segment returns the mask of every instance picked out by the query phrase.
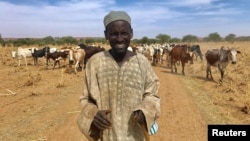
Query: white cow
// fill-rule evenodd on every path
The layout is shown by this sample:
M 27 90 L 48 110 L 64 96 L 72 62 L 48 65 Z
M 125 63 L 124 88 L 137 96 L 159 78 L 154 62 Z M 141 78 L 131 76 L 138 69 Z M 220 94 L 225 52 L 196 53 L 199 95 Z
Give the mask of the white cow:
M 211 71 L 211 67 L 217 67 L 219 69 L 221 76 L 220 82 L 224 81 L 223 80 L 224 74 L 224 72 L 229 63 L 236 64 L 237 56 L 238 53 L 242 53 L 235 48 L 228 49 L 224 49 L 222 45 L 221 49 L 208 49 L 205 55 L 207 61 L 206 78 L 209 79 L 213 80 L 212 72 Z
M 39 48 L 34 47 L 30 48 L 26 48 L 18 47 L 17 51 L 16 52 L 12 52 L 12 57 L 15 58 L 17 57 L 19 61 L 18 66 L 20 66 L 22 57 L 24 58 L 26 66 L 27 68 L 27 59 L 25 58 L 30 57 L 32 57 L 32 53 L 31 50 L 35 49 L 33 48 L 37 49 Z
M 154 47 L 152 45 L 147 48 L 149 52 L 150 60 L 151 61 L 153 61 L 154 49 Z
M 85 53 L 84 49 L 78 48 L 80 49 L 74 49 L 76 50 L 70 49 L 69 52 L 69 58 L 70 62 L 74 62 L 75 64 L 75 73 L 77 73 L 77 68 L 78 66 L 83 68 L 82 69 L 82 72 L 85 67 L 84 65 Z M 82 63 L 82 66 L 81 65 Z
M 12 51 L 11 53 L 13 60 L 17 55 L 17 51 Z

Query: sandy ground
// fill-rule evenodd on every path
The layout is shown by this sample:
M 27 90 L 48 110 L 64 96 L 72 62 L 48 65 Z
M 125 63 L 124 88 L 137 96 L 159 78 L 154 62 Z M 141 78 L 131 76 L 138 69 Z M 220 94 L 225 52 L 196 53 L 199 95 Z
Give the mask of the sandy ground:
M 42 65 L 36 66 L 32 66 L 32 60 L 29 60 L 28 71 L 25 66 L 17 67 L 17 62 L 11 58 L 4 58 L 5 55 L 2 54 L 2 61 L 0 65 L 1 82 L 0 87 L 0 141 L 88 141 L 80 132 L 76 124 L 76 120 L 81 109 L 78 99 L 82 92 L 83 72 L 78 72 L 77 74 L 71 73 L 64 68 L 52 70 L 52 66 L 47 69 Z M 151 140 L 156 141 L 207 141 L 207 124 L 250 124 L 250 115 L 243 111 L 246 101 L 243 101 L 245 94 L 241 94 L 243 98 L 235 98 L 238 94 L 234 91 L 236 86 L 230 90 L 234 92 L 223 93 L 229 84 L 222 86 L 215 82 L 207 81 L 205 78 L 204 63 L 199 61 L 194 62 L 202 68 L 202 73 L 197 73 L 194 67 L 189 64 L 186 67 L 186 76 L 180 75 L 180 66 L 177 74 L 172 74 L 169 68 L 164 64 L 161 66 L 154 66 L 155 71 L 160 80 L 160 86 L 159 95 L 161 98 L 161 115 L 158 121 L 159 127 L 159 131 L 155 136 L 151 136 Z M 11 91 L 17 94 L 11 95 Z M 44 63 L 41 59 L 40 64 Z

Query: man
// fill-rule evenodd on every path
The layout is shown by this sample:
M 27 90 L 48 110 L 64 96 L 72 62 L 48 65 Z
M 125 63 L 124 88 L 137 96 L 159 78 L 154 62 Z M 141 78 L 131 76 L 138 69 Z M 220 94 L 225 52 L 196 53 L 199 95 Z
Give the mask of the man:
M 143 55 L 132 52 L 127 49 L 133 36 L 133 31 L 131 27 L 131 20 L 129 15 L 123 11 L 112 11 L 104 17 L 105 37 L 109 42 L 111 49 L 106 51 L 101 52 L 94 55 L 90 58 L 87 64 L 85 74 L 85 85 L 83 94 L 80 98 L 81 105 L 83 106 L 82 110 L 78 119 L 78 126 L 82 133 L 90 140 L 117 141 L 144 141 L 150 132 L 150 129 L 154 122 L 160 115 L 160 99 L 157 95 L 159 87 L 159 80 L 153 70 L 149 62 Z

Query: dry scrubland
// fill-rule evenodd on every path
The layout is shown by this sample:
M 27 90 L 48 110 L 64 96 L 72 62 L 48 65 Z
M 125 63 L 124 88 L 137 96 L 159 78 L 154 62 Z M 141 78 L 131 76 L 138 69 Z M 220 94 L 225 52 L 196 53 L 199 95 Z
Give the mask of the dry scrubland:
M 250 63 L 250 42 L 242 42 L 228 43 L 226 42 L 216 43 L 196 43 L 200 45 L 203 55 L 210 48 L 219 48 L 222 46 L 231 48 L 232 47 L 237 48 L 241 53 L 237 55 L 237 64 L 229 64 L 225 70 L 223 84 L 219 83 L 220 75 L 218 68 L 212 67 L 212 71 L 214 82 L 205 80 L 206 74 L 206 62 L 204 57 L 204 61 L 196 60 L 193 65 L 187 65 L 186 72 L 188 76 L 185 80 L 186 85 L 191 90 L 189 91 L 194 91 L 193 96 L 197 98 L 204 98 L 204 96 L 208 96 L 213 102 L 213 104 L 217 106 L 223 115 L 229 118 L 223 122 L 228 123 L 241 123 L 250 124 Z M 204 89 L 199 93 L 195 93 L 197 87 L 201 87 Z M 205 108 L 209 115 L 210 110 L 214 109 Z M 180 71 L 180 67 L 178 70 Z M 221 121 L 217 122 L 220 123 Z
M 28 68 L 25 67 L 24 60 L 21 63 L 21 67 L 17 67 L 18 61 L 11 58 L 11 51 L 18 49 L 11 47 L 0 47 L 0 72 L 1 76 L 0 95 L 0 109 L 1 113 L 0 118 L 0 140 L 17 141 L 25 141 L 29 140 L 40 141 L 46 141 L 50 140 L 55 141 L 64 140 L 66 141 L 75 140 L 82 137 L 77 128 L 75 122 L 78 114 L 81 108 L 78 99 L 82 91 L 83 72 L 73 73 L 73 69 L 68 66 L 66 62 L 61 61 L 63 67 L 59 69 L 57 67 L 53 70 L 52 65 L 46 68 L 44 59 L 38 58 L 39 66 L 33 66 L 33 58 L 28 58 Z M 161 86 L 162 91 L 159 92 L 163 100 L 162 106 L 168 103 L 163 103 L 172 91 L 168 92 L 168 89 L 180 85 L 177 90 L 183 88 L 187 95 L 192 97 L 193 100 L 202 112 L 203 116 L 206 117 L 206 123 L 211 124 L 219 123 L 236 124 L 250 124 L 250 46 L 250 42 L 243 42 L 227 43 L 199 43 L 203 54 L 210 48 L 220 48 L 221 46 L 230 47 L 235 47 L 242 53 L 237 55 L 237 64 L 229 64 L 225 71 L 224 83 L 219 83 L 220 75 L 217 68 L 212 68 L 212 73 L 215 81 L 206 81 L 206 61 L 195 60 L 193 65 L 187 64 L 185 70 L 186 76 L 182 76 L 180 66 L 178 66 L 177 75 L 170 73 L 170 69 L 166 67 L 166 63 L 160 66 L 154 66 L 162 85 Z M 177 112 L 169 110 L 170 104 L 163 108 L 169 112 L 162 111 L 162 116 L 158 123 L 164 127 L 159 133 L 157 140 L 165 139 L 174 140 L 174 136 L 168 134 L 182 129 L 177 127 L 183 125 L 171 126 L 171 121 L 164 123 L 173 116 L 172 122 L 180 116 L 185 117 L 187 113 L 184 111 Z M 171 79 L 176 79 L 180 80 L 181 84 L 171 84 L 171 86 L 164 86 L 168 81 L 177 82 L 164 77 L 171 74 Z M 178 107 L 181 98 L 177 101 L 173 102 L 169 99 L 168 104 L 173 103 L 173 108 L 177 108 L 180 110 L 186 107 Z M 182 124 L 182 121 L 176 121 L 176 124 Z M 189 120 L 187 116 L 186 118 L 180 120 Z M 171 96 L 178 96 L 178 93 Z M 190 121 L 194 118 L 195 117 L 190 117 Z M 12 95 L 13 91 L 17 95 Z M 201 129 L 201 134 L 204 134 Z M 173 115 L 170 113 L 176 113 Z
M 237 55 L 237 64 L 233 65 L 229 64 L 225 71 L 224 80 L 223 84 L 219 83 L 220 74 L 217 68 L 212 67 L 212 72 L 215 82 L 205 80 L 206 74 L 206 65 L 205 56 L 203 61 L 198 60 L 192 65 L 188 64 L 186 68 L 186 75 L 193 78 L 189 81 L 196 80 L 201 83 L 206 90 L 214 94 L 218 99 L 222 100 L 215 104 L 221 105 L 221 103 L 224 99 L 225 103 L 235 103 L 234 107 L 239 109 L 247 114 L 250 113 L 250 60 L 250 42 L 233 42 L 235 43 L 221 42 L 217 43 L 213 42 L 207 42 L 205 43 L 191 43 L 194 44 L 199 44 L 201 48 L 203 54 L 205 54 L 206 50 L 210 48 L 219 48 L 222 46 L 230 48 L 233 47 L 237 48 L 242 53 Z M 1 64 L 4 66 L 9 66 L 10 68 L 9 73 L 13 71 L 16 72 L 23 73 L 25 77 L 21 79 L 17 78 L 20 82 L 19 87 L 31 86 L 40 81 L 42 77 L 40 71 L 45 71 L 48 69 L 52 69 L 52 65 L 48 68 L 45 67 L 45 60 L 39 58 L 39 62 L 40 66 L 35 70 L 27 70 L 24 66 L 24 60 L 21 61 L 22 66 L 18 68 L 17 66 L 18 62 L 16 59 L 12 59 L 10 55 L 12 51 L 17 49 L 14 47 L 1 47 Z M 64 73 L 72 74 L 73 70 L 67 66 L 67 62 L 61 62 L 65 67 L 60 70 L 61 71 L 57 70 L 59 78 L 56 78 L 56 87 L 63 87 L 64 83 L 63 76 Z M 33 67 L 33 59 L 28 57 L 28 63 L 29 67 Z M 180 66 L 178 69 L 178 73 L 182 72 Z M 63 47 L 54 46 L 58 48 L 62 48 Z M 108 49 L 107 45 L 103 46 Z M 192 88 L 198 87 L 198 85 Z M 0 92 L 4 90 L 2 89 Z M 162 65 L 165 66 L 165 64 Z

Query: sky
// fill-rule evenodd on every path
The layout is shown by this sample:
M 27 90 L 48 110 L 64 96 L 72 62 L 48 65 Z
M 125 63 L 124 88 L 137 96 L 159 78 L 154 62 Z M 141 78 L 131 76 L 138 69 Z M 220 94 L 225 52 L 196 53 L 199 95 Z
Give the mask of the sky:
M 43 38 L 48 36 L 57 37 L 71 36 L 74 37 L 104 37 L 104 30 L 103 19 L 106 14 L 113 10 L 120 10 L 125 11 L 131 16 L 132 22 L 132 26 L 134 33 L 134 39 L 140 39 L 144 37 L 153 38 L 160 34 L 166 34 L 173 38 L 181 38 L 186 35 L 192 35 L 203 38 L 208 36 L 209 34 L 217 32 L 222 38 L 230 34 L 235 34 L 236 37 L 243 36 L 250 36 L 250 12 L 249 8 L 250 4 L 250 0 L 0 0 L 0 33 L 2 38 Z

